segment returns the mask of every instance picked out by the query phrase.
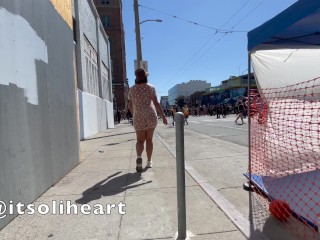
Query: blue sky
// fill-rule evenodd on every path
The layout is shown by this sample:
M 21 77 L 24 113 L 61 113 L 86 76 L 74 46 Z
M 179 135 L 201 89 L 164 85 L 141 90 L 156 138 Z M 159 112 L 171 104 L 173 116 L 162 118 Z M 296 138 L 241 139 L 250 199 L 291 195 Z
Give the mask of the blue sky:
M 221 81 L 225 80 L 232 76 L 237 76 L 246 72 L 247 66 L 247 32 L 257 27 L 287 8 L 297 1 L 294 0 L 175 0 L 139 0 L 139 11 L 140 21 L 147 20 L 160 19 L 164 22 L 144 22 L 140 26 L 143 60 L 148 61 L 149 71 L 149 82 L 156 87 L 158 98 L 168 95 L 168 90 L 177 84 L 194 80 L 205 80 L 213 86 L 219 85 Z M 131 87 L 134 83 L 134 61 L 136 57 L 136 47 L 133 0 L 122 0 L 123 8 L 123 21 L 125 33 L 127 75 Z M 228 31 L 218 31 L 214 29 L 219 29 Z

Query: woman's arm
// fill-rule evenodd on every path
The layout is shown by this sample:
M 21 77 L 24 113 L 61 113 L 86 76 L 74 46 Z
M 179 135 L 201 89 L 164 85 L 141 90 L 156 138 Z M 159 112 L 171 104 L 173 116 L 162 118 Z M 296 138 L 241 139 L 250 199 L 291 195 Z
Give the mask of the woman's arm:
M 134 113 L 133 108 L 132 100 L 129 100 L 129 108 L 133 116 Z
M 152 99 L 153 102 L 157 111 L 160 115 L 162 119 L 164 124 L 167 125 L 167 120 L 165 115 L 158 101 L 156 96 L 153 96 Z

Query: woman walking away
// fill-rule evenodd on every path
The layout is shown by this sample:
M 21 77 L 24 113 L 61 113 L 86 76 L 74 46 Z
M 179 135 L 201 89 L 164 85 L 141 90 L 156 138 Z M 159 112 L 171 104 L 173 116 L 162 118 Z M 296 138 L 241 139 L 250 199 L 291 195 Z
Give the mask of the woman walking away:
M 144 144 L 146 141 L 146 147 L 147 161 L 146 168 L 151 168 L 153 163 L 152 161 L 153 145 L 153 134 L 157 124 L 157 115 L 156 110 L 161 116 L 164 124 L 167 125 L 167 120 L 161 107 L 157 99 L 156 92 L 154 86 L 150 85 L 147 78 L 148 74 L 144 68 L 138 68 L 135 72 L 136 79 L 134 86 L 130 88 L 129 93 L 129 107 L 133 115 L 133 124 L 135 129 L 137 141 L 136 144 L 136 152 L 137 156 L 136 163 L 136 172 L 143 172 L 142 163 L 142 155 L 144 148 Z

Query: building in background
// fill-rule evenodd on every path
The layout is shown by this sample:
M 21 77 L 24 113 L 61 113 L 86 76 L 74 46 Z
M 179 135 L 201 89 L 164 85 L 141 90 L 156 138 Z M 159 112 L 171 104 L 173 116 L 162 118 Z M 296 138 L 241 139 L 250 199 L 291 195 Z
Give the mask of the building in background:
M 122 0 L 94 0 L 95 4 L 105 31 L 109 37 L 112 63 L 111 66 L 112 82 L 114 97 L 114 108 L 121 110 L 128 109 L 128 82 L 126 72 L 125 45 L 124 30 L 122 18 Z
M 205 93 L 205 91 L 198 91 L 194 92 L 194 93 L 190 95 L 188 103 L 189 106 L 197 106 L 201 105 L 201 101 L 203 96 Z
M 239 97 L 243 97 L 247 96 L 248 92 L 248 74 L 244 75 L 238 76 L 230 76 L 230 78 L 226 80 L 221 81 L 221 85 L 214 87 L 212 87 L 202 96 L 201 103 L 203 105 L 230 104 L 233 105 L 238 99 Z M 253 72 L 252 74 L 251 72 L 250 79 L 251 88 L 257 88 L 257 87 Z
M 80 125 L 80 139 L 83 139 L 108 128 L 114 128 L 114 113 L 112 87 L 111 65 L 110 50 L 110 44 L 95 6 L 91 0 L 74 0 L 73 9 L 75 36 L 74 42 L 75 42 L 76 63 L 78 90 Z
M 160 104 L 163 110 L 164 109 L 165 109 L 169 107 L 168 96 L 161 96 L 160 99 Z
M 206 81 L 200 80 L 191 80 L 190 82 L 175 85 L 173 88 L 169 89 L 168 94 L 168 101 L 171 106 L 175 104 L 175 99 L 176 99 L 180 96 L 188 97 L 195 92 L 200 91 L 205 91 L 206 89 L 211 87 L 211 83 L 207 83 Z

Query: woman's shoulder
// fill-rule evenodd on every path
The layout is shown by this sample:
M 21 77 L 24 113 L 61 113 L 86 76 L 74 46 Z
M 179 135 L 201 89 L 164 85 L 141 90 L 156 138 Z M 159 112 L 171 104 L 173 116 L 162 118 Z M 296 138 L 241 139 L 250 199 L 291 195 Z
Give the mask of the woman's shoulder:
M 146 90 L 146 91 L 153 92 L 157 91 L 156 90 L 154 86 L 148 83 L 147 82 L 145 86 Z
M 134 90 L 136 87 L 136 85 L 134 85 L 130 87 L 129 90 L 130 91 Z
M 152 84 L 148 83 L 146 83 L 146 87 L 147 86 L 150 88 L 155 88 Z

